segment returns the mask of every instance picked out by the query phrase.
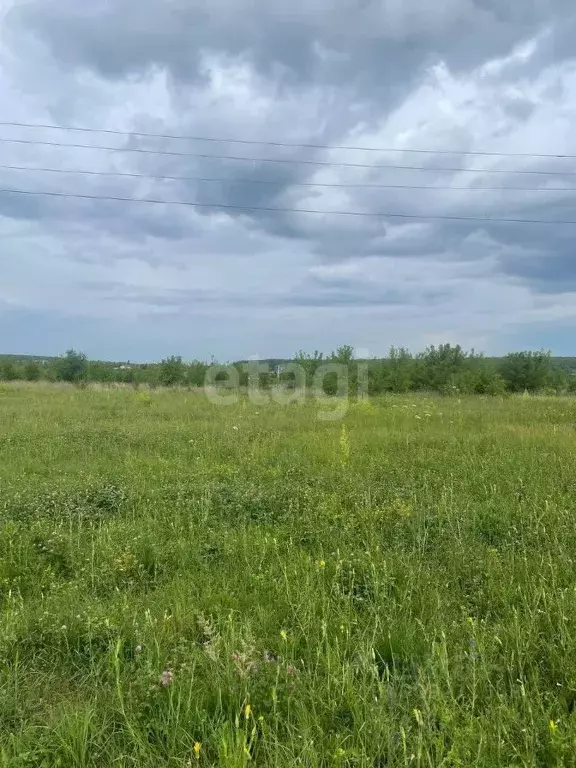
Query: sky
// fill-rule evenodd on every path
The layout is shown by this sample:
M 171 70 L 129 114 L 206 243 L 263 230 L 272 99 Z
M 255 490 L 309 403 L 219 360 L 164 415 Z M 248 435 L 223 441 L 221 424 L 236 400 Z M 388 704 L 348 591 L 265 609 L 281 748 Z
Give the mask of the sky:
M 576 14 L 572 0 L 437 0 L 298 0 L 243 3 L 229 0 L 0 0 L 0 352 L 51 356 L 73 346 L 98 359 L 155 360 L 174 353 L 191 358 L 226 360 L 285 356 L 349 344 L 367 355 L 383 356 L 392 345 L 418 350 L 447 341 L 495 355 L 513 350 L 546 348 L 559 355 L 576 355 L 576 225 L 527 223 L 523 220 L 576 221 Z M 94 199 L 116 197 L 190 202 L 200 206 Z M 41 126 L 81 127 L 85 132 Z

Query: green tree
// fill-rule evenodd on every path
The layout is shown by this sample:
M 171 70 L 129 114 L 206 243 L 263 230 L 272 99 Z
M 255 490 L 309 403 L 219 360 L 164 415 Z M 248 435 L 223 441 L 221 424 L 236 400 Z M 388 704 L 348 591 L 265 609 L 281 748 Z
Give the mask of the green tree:
M 554 391 L 557 394 L 563 394 L 568 391 L 569 383 L 569 377 L 565 370 L 561 368 L 555 368 L 550 374 L 548 384 Z
M 89 381 L 105 383 L 113 380 L 114 376 L 114 372 L 112 366 L 108 363 L 97 361 L 90 361 L 88 364 L 86 377 Z
M 207 368 L 208 368 L 207 364 L 198 360 L 194 360 L 188 366 L 186 379 L 189 387 L 203 387 L 205 382 Z
M 355 393 L 357 388 L 357 382 L 356 371 L 352 364 L 354 360 L 354 348 L 349 345 L 342 345 L 332 352 L 328 359 L 328 363 L 346 368 L 347 372 L 346 386 L 349 394 Z M 326 374 L 323 383 L 323 389 L 326 394 L 333 395 L 337 394 L 341 375 L 334 371 Z
M 508 389 L 514 392 L 540 390 L 547 386 L 551 373 L 551 357 L 549 352 L 540 351 L 536 352 L 528 351 L 507 354 L 500 363 L 499 372 L 505 381 Z
M 352 363 L 354 359 L 354 348 L 349 345 L 342 345 L 337 348 L 330 356 L 330 361 L 341 364 L 348 365 Z
M 507 395 L 507 388 L 506 383 L 502 376 L 498 373 L 493 373 L 484 393 L 493 396 L 500 396 Z
M 65 354 L 57 359 L 55 366 L 56 380 L 73 383 L 79 383 L 86 380 L 88 371 L 88 361 L 85 354 L 70 348 Z
M 159 376 L 159 381 L 162 386 L 170 387 L 180 385 L 185 382 L 186 374 L 186 367 L 182 360 L 181 356 L 171 356 L 162 360 L 160 365 Z
M 14 361 L 8 358 L 6 359 L 0 360 L 0 380 L 5 381 L 13 381 L 19 379 L 19 373 L 15 364 Z
M 417 373 L 417 369 L 418 363 L 408 349 L 391 347 L 388 359 L 383 367 L 383 385 L 388 391 L 403 393 L 416 388 L 418 382 Z
M 306 385 L 311 386 L 313 382 L 316 372 L 324 360 L 324 354 L 316 350 L 312 355 L 304 352 L 300 351 L 295 355 L 294 362 L 304 370 L 306 378 Z
M 28 361 L 24 368 L 24 379 L 28 381 L 33 382 L 38 381 L 41 377 L 41 369 L 39 364 L 35 361 Z
M 424 367 L 425 387 L 435 391 L 448 393 L 458 388 L 458 379 L 462 377 L 465 366 L 467 355 L 459 345 L 442 344 L 437 348 L 433 346 L 427 348 L 422 357 Z
M 134 385 L 136 381 L 136 372 L 133 366 L 127 364 L 126 366 L 115 372 L 117 381 L 123 384 L 127 384 Z

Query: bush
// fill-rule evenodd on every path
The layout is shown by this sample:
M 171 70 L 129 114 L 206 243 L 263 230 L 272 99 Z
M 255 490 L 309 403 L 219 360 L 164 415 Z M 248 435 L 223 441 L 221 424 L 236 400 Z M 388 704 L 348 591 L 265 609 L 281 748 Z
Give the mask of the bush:
M 25 365 L 24 370 L 24 379 L 31 382 L 38 381 L 41 377 L 41 371 L 40 367 L 38 363 L 34 361 L 30 361 Z
M 161 361 L 159 373 L 159 381 L 162 386 L 171 387 L 183 384 L 186 377 L 186 368 L 180 356 L 171 356 Z
M 9 359 L 4 360 L 0 361 L 0 380 L 5 381 L 12 381 L 16 380 L 20 378 L 18 369 L 16 367 L 15 363 Z
M 57 380 L 72 383 L 77 383 L 86 380 L 88 372 L 88 363 L 86 355 L 71 348 L 62 356 L 57 360 L 55 368 Z
M 527 351 L 508 354 L 504 357 L 499 366 L 499 372 L 505 380 L 509 390 L 515 392 L 542 390 L 549 382 L 551 375 L 551 357 L 549 352 L 540 351 L 536 352 Z
M 504 396 L 507 392 L 506 382 L 500 374 L 495 373 L 488 383 L 486 388 L 485 393 L 492 396 Z

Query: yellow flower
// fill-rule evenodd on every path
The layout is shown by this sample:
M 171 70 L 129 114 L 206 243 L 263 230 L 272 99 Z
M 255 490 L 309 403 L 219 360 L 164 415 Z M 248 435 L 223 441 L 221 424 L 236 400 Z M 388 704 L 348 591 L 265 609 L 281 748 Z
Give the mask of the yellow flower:
M 285 641 L 287 641 L 287 634 L 285 630 L 283 628 L 280 633 L 281 638 Z
M 549 721 L 549 726 L 551 733 L 555 733 L 557 731 L 558 727 L 557 723 L 552 720 Z
M 244 715 L 247 720 L 251 715 L 252 713 L 251 705 L 250 704 L 246 704 L 244 711 Z
M 197 741 L 194 744 L 193 748 L 194 756 L 196 760 L 199 760 L 200 756 L 201 748 L 201 743 Z
M 317 568 L 321 570 L 325 568 L 326 564 L 324 560 L 319 560 L 317 563 Z

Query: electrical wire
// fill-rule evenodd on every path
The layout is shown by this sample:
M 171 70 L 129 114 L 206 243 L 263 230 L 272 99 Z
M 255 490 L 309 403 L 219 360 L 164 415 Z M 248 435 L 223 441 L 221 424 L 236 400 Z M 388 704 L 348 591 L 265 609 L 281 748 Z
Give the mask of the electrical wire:
M 146 148 L 126 147 L 113 147 L 98 145 L 76 144 L 36 140 L 17 139 L 0 137 L 0 143 L 41 146 L 48 146 L 72 149 L 85 149 L 115 152 L 184 157 L 188 157 L 257 163 L 292 164 L 300 164 L 325 167 L 408 170 L 441 173 L 478 173 L 538 175 L 547 176 L 576 176 L 576 171 L 558 171 L 497 169 L 491 168 L 486 169 L 474 168 L 409 166 L 393 164 L 370 164 L 328 161 L 288 158 L 257 158 L 206 153 L 181 152 L 173 150 L 155 150 Z
M 219 178 L 196 176 L 179 176 L 113 171 L 98 171 L 86 169 L 75 169 L 21 166 L 13 165 L 0 165 L 0 170 L 6 170 L 45 173 L 97 176 L 169 181 L 182 181 L 203 183 L 244 184 L 259 184 L 263 185 L 299 187 L 353 189 L 391 189 L 456 191 L 465 192 L 488 191 L 547 192 L 576 192 L 576 187 L 476 187 L 425 185 L 412 185 L 353 183 L 288 182 L 264 179 L 242 178 Z
M 454 155 L 487 156 L 492 157 L 522 157 L 564 159 L 576 159 L 576 155 L 548 153 L 493 152 L 487 151 L 465 150 L 450 150 L 411 148 L 377 147 L 320 144 L 312 143 L 297 143 L 274 141 L 227 138 L 219 138 L 202 135 L 186 135 L 131 131 L 124 131 L 111 129 L 10 121 L 0 121 L 0 126 L 25 128 L 97 133 L 130 137 L 155 138 L 175 140 L 198 141 L 295 148 L 306 148 L 328 150 L 344 150 L 374 152 L 391 152 Z
M 576 225 L 576 220 L 552 220 L 482 217 L 473 216 L 451 215 L 410 214 L 397 212 L 377 212 L 334 210 L 323 210 L 285 207 L 271 207 L 240 205 L 219 203 L 207 203 L 191 201 L 155 199 L 149 198 L 138 198 L 115 196 L 98 196 L 85 194 L 48 191 L 28 190 L 0 188 L 0 193 L 33 196 L 44 196 L 87 200 L 184 206 L 198 208 L 231 210 L 332 215 L 360 217 L 463 221 L 471 221 L 478 222 L 553 225 Z

